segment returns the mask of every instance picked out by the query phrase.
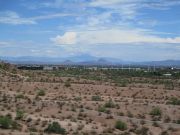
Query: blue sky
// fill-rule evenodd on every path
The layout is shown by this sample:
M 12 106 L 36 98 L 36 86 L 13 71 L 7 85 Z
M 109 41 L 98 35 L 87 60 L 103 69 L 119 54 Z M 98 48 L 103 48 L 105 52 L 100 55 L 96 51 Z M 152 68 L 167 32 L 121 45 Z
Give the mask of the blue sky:
M 93 56 L 104 57 L 118 58 L 122 60 L 135 61 L 163 60 L 170 59 L 180 59 L 180 0 L 0 0 L 0 56 L 34 56 L 38 57 L 42 56 L 51 57 L 66 57 L 84 54 L 88 54 Z

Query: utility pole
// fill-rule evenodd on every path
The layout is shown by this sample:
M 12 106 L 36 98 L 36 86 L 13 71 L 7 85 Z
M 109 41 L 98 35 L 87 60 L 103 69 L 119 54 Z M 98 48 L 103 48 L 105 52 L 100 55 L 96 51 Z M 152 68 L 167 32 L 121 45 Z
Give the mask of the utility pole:
M 148 66 L 148 73 L 150 71 L 149 64 Z

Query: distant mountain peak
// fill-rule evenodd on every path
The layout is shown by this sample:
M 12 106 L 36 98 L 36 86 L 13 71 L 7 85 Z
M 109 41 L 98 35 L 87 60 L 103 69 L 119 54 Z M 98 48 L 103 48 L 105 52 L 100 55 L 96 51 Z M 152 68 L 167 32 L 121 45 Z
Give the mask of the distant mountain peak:
M 66 60 L 62 63 L 72 63 L 74 62 L 70 60 Z
M 100 58 L 96 61 L 99 62 L 109 62 L 104 58 Z
M 124 61 L 120 59 L 116 58 L 102 57 L 97 57 L 87 54 L 80 54 L 78 55 L 77 55 L 69 57 L 35 57 L 31 56 L 13 57 L 1 57 L 0 61 L 5 61 L 10 63 L 19 64 L 67 64 L 71 65 L 70 64 L 95 65 L 113 65 L 111 64 L 117 65 L 124 64 L 139 65 L 143 65 L 148 66 L 146 65 L 159 66 L 179 66 L 180 68 L 180 60 L 171 60 L 153 61 L 135 62 L 128 61 Z

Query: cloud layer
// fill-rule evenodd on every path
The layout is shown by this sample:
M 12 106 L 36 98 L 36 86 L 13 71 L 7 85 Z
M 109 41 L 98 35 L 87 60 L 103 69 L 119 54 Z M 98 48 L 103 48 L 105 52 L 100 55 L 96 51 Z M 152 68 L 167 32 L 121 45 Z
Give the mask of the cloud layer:
M 76 39 L 77 41 L 76 34 L 75 32 L 66 32 L 65 34 L 61 36 L 59 35 L 58 34 L 55 38 L 51 38 L 51 42 L 52 41 L 56 44 L 62 45 L 71 44 L 76 44 Z
M 0 23 L 11 24 L 15 25 L 22 24 L 36 24 L 36 22 L 30 19 L 22 18 L 15 12 L 11 11 L 7 11 L 3 12 L 0 12 Z
M 49 56 L 56 56 L 77 55 L 81 53 L 85 53 L 101 57 L 105 56 L 119 58 L 124 57 L 130 60 L 138 57 L 139 60 L 155 58 L 159 59 L 168 58 L 180 58 L 180 1 L 178 0 L 53 0 L 49 1 L 35 0 L 28 1 L 20 0 L 13 1 L 9 0 L 5 0 L 1 9 L 0 14 L 0 28 L 1 32 L 0 41 L 0 56 L 5 55 L 18 56 L 22 55 Z M 22 52 L 18 52 L 21 48 Z
M 148 34 L 147 33 L 146 31 L 140 30 L 130 30 L 124 29 L 126 30 L 114 29 L 107 29 L 109 30 L 90 31 L 85 31 L 67 32 L 62 36 L 58 35 L 54 38 L 51 38 L 51 42 L 52 41 L 56 44 L 60 45 L 73 44 L 78 44 L 82 45 L 87 44 L 116 44 L 114 45 L 125 43 L 129 43 L 133 44 L 140 43 L 180 43 L 180 37 L 170 38 L 163 38 L 156 36 Z
M 3 11 L 5 12 L 0 12 L 0 23 L 9 24 L 18 25 L 27 24 L 32 25 L 30 24 L 35 24 L 39 23 L 36 21 L 42 20 L 46 20 L 55 18 L 59 18 L 67 16 L 77 16 L 74 14 L 62 13 L 58 13 L 42 15 L 30 17 L 19 17 L 21 16 L 17 13 L 13 11 Z

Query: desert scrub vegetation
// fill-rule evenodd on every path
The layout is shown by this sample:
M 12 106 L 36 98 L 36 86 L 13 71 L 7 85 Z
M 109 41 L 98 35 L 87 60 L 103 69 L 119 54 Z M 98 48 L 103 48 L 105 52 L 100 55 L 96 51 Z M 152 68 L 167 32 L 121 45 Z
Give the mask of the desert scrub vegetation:
M 17 99 L 23 99 L 24 97 L 24 95 L 22 94 L 18 94 L 14 97 Z
M 176 105 L 180 105 L 180 99 L 176 98 L 177 97 L 172 97 L 172 99 L 171 97 L 167 103 L 168 104 Z
M 70 81 L 66 81 L 64 85 L 66 87 L 71 87 L 71 85 Z
M 114 102 L 111 100 L 110 100 L 104 104 L 104 107 L 109 108 L 114 108 L 116 106 Z
M 19 109 L 17 109 L 16 114 L 16 118 L 14 119 L 19 120 L 23 119 L 24 115 L 24 111 Z
M 106 106 L 98 106 L 98 112 L 102 113 L 101 112 L 108 114 L 110 114 L 112 112 L 108 109 L 104 107 Z M 100 115 L 101 115 L 101 114 L 100 113 Z
M 38 89 L 37 92 L 37 96 L 45 96 L 45 94 L 46 94 L 44 89 Z
M 99 95 L 95 95 L 91 97 L 92 101 L 102 101 L 102 99 Z
M 163 131 L 159 134 L 162 135 L 168 135 L 170 134 L 166 131 Z
M 78 97 L 74 97 L 73 101 L 74 100 L 77 101 L 81 101 L 82 99 L 79 95 Z
M 48 133 L 62 134 L 65 134 L 66 132 L 67 131 L 63 128 L 61 126 L 58 122 L 54 122 L 48 125 L 48 126 L 44 131 Z
M 169 90 L 174 90 L 174 85 L 172 81 L 166 81 L 164 85 L 164 89 Z
M 127 124 L 124 122 L 120 120 L 118 120 L 117 122 L 116 120 L 115 127 L 115 128 L 123 131 L 127 129 Z
M 161 116 L 162 114 L 162 112 L 160 108 L 159 107 L 155 107 L 151 110 L 150 115 L 155 116 Z
M 0 62 L 0 69 L 7 70 L 11 69 L 10 68 L 10 64 L 2 62 Z
M 135 131 L 136 134 L 141 135 L 148 135 L 148 133 L 149 129 L 146 127 L 142 127 L 142 128 Z
M 18 129 L 19 125 L 16 121 L 12 120 L 11 116 L 5 115 L 7 116 L 0 116 L 0 128 L 5 129 Z
M 128 84 L 132 83 L 127 79 L 123 79 L 118 77 L 119 78 L 116 78 L 112 77 L 112 80 L 114 80 L 115 84 L 120 87 L 127 87 L 127 83 Z

